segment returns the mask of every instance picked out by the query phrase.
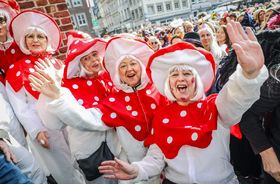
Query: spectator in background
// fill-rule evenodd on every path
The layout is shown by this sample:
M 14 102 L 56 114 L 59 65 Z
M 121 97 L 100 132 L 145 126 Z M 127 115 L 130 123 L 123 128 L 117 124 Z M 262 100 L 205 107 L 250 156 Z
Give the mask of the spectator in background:
M 154 36 L 151 36 L 149 37 L 147 42 L 150 47 L 156 52 L 157 51 L 161 48 L 161 43 L 158 38 Z
M 216 36 L 218 44 L 222 49 L 224 51 L 227 53 L 228 53 L 228 51 L 231 46 L 229 37 L 227 32 L 226 27 L 225 25 L 221 25 L 216 34 Z
M 258 11 L 257 9 L 253 15 L 255 22 L 255 26 L 257 31 L 260 29 L 264 21 L 265 17 L 265 10 L 263 9 L 258 9 Z
M 193 28 L 194 28 L 193 24 L 189 21 L 185 21 L 183 24 L 183 26 L 185 34 L 189 32 L 193 32 Z
M 204 49 L 211 52 L 213 55 L 215 59 L 215 62 L 218 67 L 219 63 L 224 56 L 226 56 L 226 52 L 221 49 L 218 44 L 215 37 L 213 32 L 211 28 L 207 25 L 205 23 L 202 28 L 198 31 L 200 38 L 202 44 Z

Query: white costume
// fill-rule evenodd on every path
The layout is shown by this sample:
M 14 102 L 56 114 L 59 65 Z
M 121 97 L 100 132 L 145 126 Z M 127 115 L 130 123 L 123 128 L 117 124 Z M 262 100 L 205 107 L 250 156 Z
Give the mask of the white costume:
M 145 180 L 164 171 L 166 179 L 177 184 L 191 184 L 195 183 L 204 184 L 239 184 L 230 161 L 229 146 L 230 126 L 239 122 L 244 112 L 259 98 L 261 86 L 268 76 L 267 68 L 264 65 L 258 76 L 254 79 L 249 80 L 243 76 L 241 67 L 237 66 L 237 71 L 231 76 L 228 82 L 223 88 L 218 95 L 210 96 L 206 98 L 204 94 L 210 87 L 215 76 L 214 60 L 210 53 L 195 48 L 191 45 L 186 43 L 179 43 L 171 47 L 162 50 L 160 54 L 151 56 L 147 70 L 158 90 L 163 94 L 167 96 L 166 83 L 168 83 L 169 69 L 175 65 L 184 65 L 193 68 L 192 72 L 196 82 L 196 95 L 193 99 L 198 98 L 186 106 L 182 106 L 175 102 L 167 106 L 158 112 L 154 118 L 151 134 L 145 141 L 145 145 L 150 145 L 147 155 L 142 161 L 131 163 L 138 168 L 138 176 L 133 181 L 138 181 Z
M 87 40 L 87 41 L 80 39 L 72 39 L 69 45 L 69 50 L 66 61 L 65 77 L 63 85 L 69 89 L 78 102 L 85 108 L 91 108 L 109 94 L 110 90 L 101 82 L 106 80 L 101 73 L 96 78 L 86 78 L 80 63 L 80 58 L 95 51 L 99 53 L 100 59 L 104 57 L 106 42 L 100 39 Z M 109 148 L 114 155 L 118 157 L 120 153 L 121 149 L 115 130 L 111 128 L 95 129 L 93 128 L 89 129 L 85 129 L 82 124 L 77 124 L 73 129 L 66 119 L 59 119 L 56 117 L 52 117 L 54 119 L 48 119 L 51 117 L 44 113 L 45 113 L 46 103 L 39 100 L 37 106 L 39 114 L 46 126 L 52 129 L 61 129 L 68 125 L 67 129 L 68 133 L 69 144 L 71 152 L 75 159 L 86 159 L 95 152 L 100 147 L 106 136 L 106 141 Z M 116 183 L 116 181 L 105 179 L 101 176 L 91 181 L 87 181 L 88 184 L 111 184 Z M 73 86 L 78 86 L 78 89 L 73 88 Z M 57 124 L 53 124 L 57 121 L 61 121 Z M 70 52 L 75 49 L 77 52 Z M 71 118 L 72 115 L 68 116 Z
M 42 123 L 40 118 L 39 118 L 35 109 L 35 105 L 39 94 L 32 90 L 28 80 L 28 75 L 32 72 L 34 72 L 34 62 L 38 60 L 38 58 L 44 59 L 46 57 L 51 58 L 50 54 L 45 54 L 38 57 L 27 55 L 27 56 L 10 67 L 6 79 L 7 79 L 6 86 L 7 94 L 10 102 L 18 118 L 28 134 L 28 138 L 29 144 L 35 156 L 39 161 L 42 167 L 44 168 L 46 175 L 51 174 L 59 184 L 76 184 L 85 183 L 82 175 L 78 170 L 74 168 L 69 148 L 61 131 L 47 129 Z M 11 24 L 12 32 L 16 42 L 22 51 L 24 46 L 20 44 L 25 38 L 26 30 L 32 26 L 40 27 L 40 29 L 44 30 L 48 39 L 48 44 L 53 50 L 57 50 L 60 44 L 60 34 L 58 26 L 55 23 L 50 17 L 40 12 L 28 10 L 24 11 L 14 18 Z M 50 148 L 48 149 L 42 147 L 36 138 L 39 132 L 46 131 L 49 137 L 48 138 Z
M 148 59 L 153 52 L 145 43 L 134 40 L 119 38 L 114 38 L 108 42 L 106 50 L 104 61 L 105 66 L 109 73 L 113 82 L 119 90 L 118 92 L 112 94 L 107 98 L 103 100 L 101 109 L 93 108 L 86 109 L 80 105 L 68 89 L 63 88 L 62 96 L 58 99 L 49 101 L 46 106 L 46 110 L 38 110 L 42 116 L 49 116 L 45 113 L 48 112 L 62 120 L 70 126 L 75 128 L 87 130 L 100 130 L 102 131 L 110 129 L 110 127 L 115 127 L 122 147 L 122 152 L 119 158 L 130 162 L 139 161 L 146 155 L 147 149 L 143 146 L 143 141 L 146 135 L 146 123 L 144 117 L 151 121 L 153 113 L 159 104 L 160 96 L 152 84 L 150 84 L 145 73 L 145 68 L 142 66 L 142 76 L 141 85 L 137 88 L 136 92 L 129 86 L 121 84 L 116 69 L 124 57 L 122 56 L 128 56 L 135 57 L 139 63 L 143 61 L 143 65 L 146 65 Z M 138 182 L 124 181 L 120 181 L 120 183 L 159 184 L 159 175 L 146 181 Z M 46 103 L 49 99 L 41 95 L 39 99 L 40 104 Z M 113 109 L 121 117 L 126 119 L 119 119 L 112 113 Z M 60 122 L 54 122 L 51 126 L 64 126 Z M 133 127 L 129 127 L 129 125 L 135 123 L 135 121 L 141 125 Z M 142 104 L 138 104 L 140 99 L 142 100 Z M 142 109 L 146 114 L 142 115 Z
M 16 157 L 17 161 L 16 165 L 20 168 L 22 172 L 26 175 L 35 183 L 42 184 L 47 184 L 46 177 L 43 172 L 39 166 L 39 165 L 31 153 L 19 144 L 13 137 L 9 132 L 10 123 L 11 123 L 13 117 L 10 116 L 10 106 L 4 98 L 1 92 L 0 94 L 0 118 L 1 116 L 0 123 L 0 130 L 4 130 L 9 133 L 8 134 L 7 140 L 9 138 L 10 141 L 6 141 L 6 142 L 9 146 L 12 152 Z

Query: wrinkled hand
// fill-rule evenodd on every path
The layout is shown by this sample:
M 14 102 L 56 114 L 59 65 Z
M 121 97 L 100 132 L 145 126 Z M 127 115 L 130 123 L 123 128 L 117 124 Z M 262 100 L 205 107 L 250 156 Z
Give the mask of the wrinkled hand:
M 138 172 L 137 168 L 128 163 L 115 158 L 115 160 L 101 162 L 101 166 L 98 167 L 100 173 L 106 174 L 104 176 L 104 178 L 110 179 L 113 179 L 128 180 L 136 178 L 138 174 Z
M 39 59 L 37 60 L 39 61 L 34 63 L 36 64 L 34 67 L 38 73 L 39 73 L 44 76 L 47 76 L 53 79 L 53 81 L 58 82 L 56 83 L 61 84 L 62 78 L 63 78 L 63 74 L 65 66 L 63 62 L 59 60 L 55 61 L 56 60 L 50 60 L 47 58 L 43 59 L 45 60 Z M 56 64 L 56 67 L 53 65 Z
M 5 156 L 7 161 L 16 163 L 17 161 L 15 156 L 12 152 L 7 144 L 7 143 L 2 140 L 0 140 L 0 151 L 2 151 Z
M 35 90 L 48 97 L 52 99 L 56 99 L 60 97 L 61 93 L 61 85 L 53 80 L 53 79 L 46 75 L 44 76 L 41 74 L 37 72 L 33 72 L 33 73 L 29 75 L 29 79 L 31 87 Z
M 247 78 L 252 79 L 256 77 L 259 73 L 264 64 L 264 57 L 262 49 L 255 36 L 251 28 L 247 27 L 246 30 L 246 34 L 239 22 L 235 22 L 227 18 L 227 31 L 233 47 L 235 51 L 237 56 L 238 62 L 242 68 L 244 76 Z
M 280 164 L 278 159 L 273 149 L 274 148 L 270 148 L 260 153 L 262 160 L 264 171 L 271 175 L 277 182 L 280 182 Z
M 45 149 L 49 149 L 49 143 L 48 139 L 49 137 L 46 131 L 42 131 L 38 133 L 36 137 L 36 139 L 42 147 L 47 148 Z

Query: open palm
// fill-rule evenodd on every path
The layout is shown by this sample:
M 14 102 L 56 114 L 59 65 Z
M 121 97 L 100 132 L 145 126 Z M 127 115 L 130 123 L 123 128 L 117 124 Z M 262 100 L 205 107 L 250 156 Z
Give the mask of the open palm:
M 239 22 L 234 22 L 228 19 L 227 30 L 230 39 L 232 43 L 232 47 L 233 47 L 237 55 L 238 62 L 242 68 L 244 73 L 246 77 L 251 78 L 255 78 L 264 64 L 264 57 L 262 49 L 255 36 L 251 28 L 246 27 L 246 33 L 243 29 Z
M 130 164 L 127 163 L 116 158 L 115 159 L 115 160 L 106 161 L 102 162 L 100 167 L 99 168 L 99 172 L 105 174 L 105 176 L 104 177 L 108 179 L 115 179 L 128 180 L 136 178 L 138 173 L 137 168 L 136 168 Z

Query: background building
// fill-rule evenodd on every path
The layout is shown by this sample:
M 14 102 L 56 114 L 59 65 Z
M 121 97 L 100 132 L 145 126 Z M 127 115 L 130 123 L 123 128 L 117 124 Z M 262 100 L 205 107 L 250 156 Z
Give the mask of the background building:
M 74 29 L 82 31 L 88 33 L 92 36 L 93 36 L 96 34 L 93 27 L 93 23 L 92 19 L 94 16 L 92 11 L 93 11 L 91 6 L 93 5 L 93 1 L 83 0 L 66 0 L 67 6 L 71 16 L 70 15 L 74 28 Z
M 196 17 L 198 12 L 205 11 L 222 2 L 222 0 L 212 0 L 210 1 L 204 0 L 144 0 L 96 0 L 100 11 L 100 16 L 98 20 L 101 26 L 99 30 L 107 31 L 109 33 L 121 33 L 119 32 L 138 30 L 144 27 L 152 25 L 159 25 L 168 24 L 175 18 L 180 18 L 187 19 Z

